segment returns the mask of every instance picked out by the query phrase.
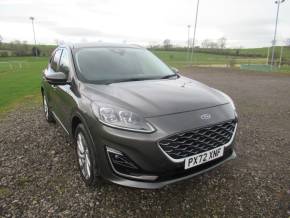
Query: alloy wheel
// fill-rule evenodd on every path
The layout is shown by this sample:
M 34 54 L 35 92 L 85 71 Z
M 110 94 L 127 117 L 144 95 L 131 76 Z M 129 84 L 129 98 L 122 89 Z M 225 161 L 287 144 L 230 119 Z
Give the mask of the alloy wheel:
M 48 119 L 49 114 L 48 110 L 48 106 L 47 101 L 45 96 L 43 96 L 43 103 L 44 111 L 46 119 Z
M 80 131 L 77 135 L 77 150 L 78 160 L 81 172 L 85 179 L 89 179 L 91 175 L 91 163 L 89 155 L 89 150 L 84 136 Z

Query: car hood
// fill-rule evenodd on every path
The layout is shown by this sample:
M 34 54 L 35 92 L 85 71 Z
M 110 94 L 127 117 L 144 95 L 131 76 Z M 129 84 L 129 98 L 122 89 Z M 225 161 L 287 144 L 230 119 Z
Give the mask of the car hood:
M 128 82 L 115 83 L 107 85 L 84 84 L 83 92 L 87 97 L 93 101 L 115 105 L 131 111 L 136 112 L 145 117 L 151 117 L 196 110 L 207 108 L 229 103 L 228 99 L 220 92 L 201 83 L 184 77 L 176 79 L 151 80 Z

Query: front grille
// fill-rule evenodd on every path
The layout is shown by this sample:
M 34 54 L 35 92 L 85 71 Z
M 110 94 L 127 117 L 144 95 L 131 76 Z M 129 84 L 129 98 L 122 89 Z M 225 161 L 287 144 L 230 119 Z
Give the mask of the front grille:
M 159 143 L 160 146 L 163 150 L 167 154 L 174 159 L 180 159 L 204 152 L 226 144 L 230 141 L 233 135 L 236 123 L 236 120 L 229 121 L 210 126 L 180 133 L 174 135 L 161 140 Z

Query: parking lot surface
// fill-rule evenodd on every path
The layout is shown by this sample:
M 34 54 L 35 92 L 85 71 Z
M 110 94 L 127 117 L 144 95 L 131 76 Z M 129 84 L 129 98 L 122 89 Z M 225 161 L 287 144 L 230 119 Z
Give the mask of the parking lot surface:
M 34 217 L 56 216 L 69 217 L 73 216 L 86 217 L 96 216 L 100 217 L 122 217 L 126 216 L 143 217 L 155 217 L 159 216 L 178 217 L 290 217 L 290 75 L 248 72 L 229 69 L 207 68 L 192 68 L 183 70 L 183 74 L 213 87 L 221 90 L 230 95 L 235 101 L 239 116 L 239 123 L 236 141 L 237 158 L 214 170 L 188 180 L 167 186 L 159 190 L 144 190 L 127 188 L 108 183 L 104 183 L 101 187 L 90 189 L 84 186 L 79 175 L 74 150 L 70 141 L 59 126 L 52 124 L 48 124 L 45 120 L 40 106 L 17 109 L 0 121 L 0 216 L 7 217 L 13 216 Z

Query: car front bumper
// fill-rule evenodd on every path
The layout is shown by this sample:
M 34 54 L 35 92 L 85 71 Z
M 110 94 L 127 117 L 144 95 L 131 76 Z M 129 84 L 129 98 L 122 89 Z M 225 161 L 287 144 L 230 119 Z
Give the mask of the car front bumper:
M 137 188 L 148 189 L 158 189 L 170 184 L 178 182 L 189 179 L 200 174 L 202 174 L 215 168 L 223 164 L 228 161 L 236 158 L 236 154 L 234 150 L 231 150 L 227 155 L 220 159 L 204 165 L 192 170 L 190 170 L 186 173 L 181 174 L 170 177 L 171 176 L 165 176 L 168 178 L 164 180 L 157 180 L 152 182 L 144 181 L 140 181 L 136 180 L 128 179 L 124 177 L 117 176 L 116 174 L 112 174 L 108 177 L 106 179 L 113 183 L 124 186 Z
M 149 134 L 126 131 L 109 127 L 99 123 L 96 125 L 97 121 L 88 120 L 88 129 L 90 130 L 91 138 L 97 149 L 97 160 L 100 167 L 101 176 L 105 179 L 120 185 L 138 188 L 151 189 L 156 189 L 172 183 L 187 179 L 210 170 L 236 157 L 236 154 L 233 148 L 234 140 L 226 148 L 222 157 L 187 170 L 184 169 L 184 161 L 177 163 L 169 159 L 164 153 L 158 144 L 158 141 L 173 134 L 187 130 L 199 128 L 230 120 L 237 119 L 236 114 L 229 105 L 223 105 L 221 106 L 178 114 L 159 117 L 148 118 L 147 120 L 157 129 L 154 133 Z M 129 159 L 141 169 L 141 173 L 127 174 L 121 173 L 114 168 L 107 151 L 108 148 L 119 152 L 126 155 Z M 205 113 L 210 113 L 214 119 L 205 121 L 200 119 L 200 115 Z

